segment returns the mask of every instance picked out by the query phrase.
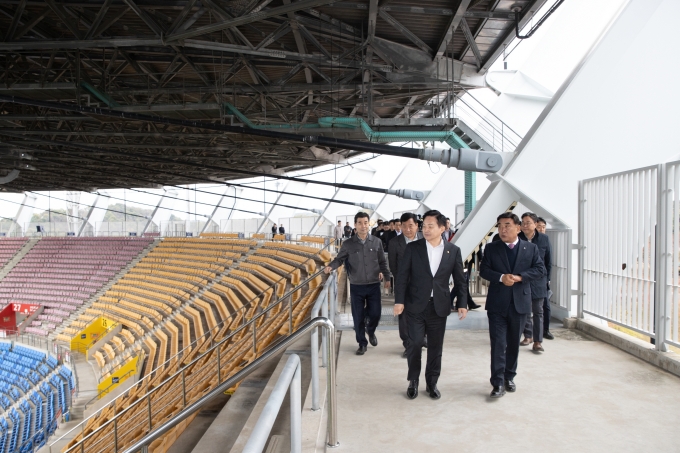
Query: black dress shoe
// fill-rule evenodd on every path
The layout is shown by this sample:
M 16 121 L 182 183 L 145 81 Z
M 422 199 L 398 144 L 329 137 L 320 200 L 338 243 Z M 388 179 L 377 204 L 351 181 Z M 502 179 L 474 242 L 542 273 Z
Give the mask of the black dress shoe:
M 356 355 L 364 355 L 364 354 L 367 350 L 367 346 L 365 345 L 360 345 L 356 352 Z
M 511 380 L 506 380 L 505 383 L 505 390 L 507 390 L 507 392 L 514 392 L 516 391 L 516 387 L 515 383 Z
M 442 396 L 441 395 L 435 384 L 431 386 L 427 384 L 426 389 L 432 399 L 438 399 Z
M 506 394 L 505 388 L 502 386 L 493 386 L 493 389 L 489 396 L 492 398 L 500 398 Z
M 554 335 L 548 330 L 545 330 L 543 336 L 544 338 L 549 340 L 553 340 L 554 339 Z
M 418 387 L 419 381 L 417 380 L 411 380 L 410 382 L 409 380 L 409 385 L 407 391 L 407 397 L 410 399 L 415 399 L 418 395 Z
M 378 345 L 378 341 L 376 336 L 374 335 L 376 334 L 370 334 L 369 337 L 369 341 L 371 345 L 375 347 L 376 346 Z
M 408 358 L 408 354 L 407 350 L 404 350 L 404 351 L 401 356 L 403 358 Z
M 471 300 L 468 304 L 468 310 L 472 310 L 477 309 L 481 307 L 481 305 L 477 304 L 472 301 Z

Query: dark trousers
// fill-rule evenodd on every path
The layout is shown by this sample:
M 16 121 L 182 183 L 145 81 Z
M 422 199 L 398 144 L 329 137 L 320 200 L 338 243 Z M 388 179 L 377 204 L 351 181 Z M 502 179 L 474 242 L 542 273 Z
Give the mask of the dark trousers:
M 408 347 L 410 343 L 409 334 L 408 324 L 408 320 L 406 312 L 404 312 L 398 316 L 399 335 L 405 350 L 408 351 Z M 427 334 L 422 341 L 427 342 Z M 421 344 L 422 348 L 424 344 Z
M 408 380 L 419 380 L 421 368 L 422 345 L 426 334 L 428 339 L 427 359 L 425 373 L 425 380 L 428 385 L 436 385 L 441 371 L 441 360 L 447 317 L 442 317 L 436 314 L 432 298 L 425 309 L 417 314 L 407 312 L 409 343 L 407 350 L 408 360 Z
M 407 315 L 404 311 L 402 314 L 398 315 L 398 319 L 399 331 L 400 338 L 405 349 L 408 350 L 409 341 L 408 330 L 408 326 Z
M 380 320 L 381 314 L 381 301 L 380 282 L 375 284 L 359 285 L 350 284 L 351 305 L 357 344 L 365 346 L 368 344 L 366 337 L 366 331 L 370 335 L 374 334 Z M 368 324 L 365 323 L 365 318 L 368 319 Z
M 524 329 L 524 336 L 527 338 L 532 338 L 534 342 L 543 342 L 544 322 L 544 306 L 545 298 L 541 298 L 539 299 L 532 299 L 532 316 L 527 316 L 527 320 Z
M 544 297 L 543 308 L 544 321 L 543 328 L 544 332 L 549 331 L 550 322 L 551 316 L 551 308 L 550 303 L 547 297 L 545 299 Z
M 489 329 L 491 348 L 491 376 L 490 381 L 492 386 L 500 386 L 504 385 L 504 381 L 513 380 L 516 374 L 522 330 L 526 323 L 527 315 L 518 313 L 515 308 L 514 303 L 510 302 L 507 313 L 503 314 L 499 313 L 487 312 L 489 323 Z

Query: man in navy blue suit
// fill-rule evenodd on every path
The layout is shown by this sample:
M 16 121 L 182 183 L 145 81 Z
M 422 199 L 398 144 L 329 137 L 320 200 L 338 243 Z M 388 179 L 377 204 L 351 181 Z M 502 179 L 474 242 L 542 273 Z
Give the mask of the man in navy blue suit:
M 506 391 L 513 392 L 517 389 L 514 380 L 516 373 L 521 336 L 528 314 L 532 312 L 531 282 L 542 278 L 545 274 L 545 267 L 536 245 L 518 238 L 520 231 L 520 219 L 513 213 L 507 212 L 497 216 L 499 241 L 488 243 L 485 248 L 483 260 L 480 267 L 480 276 L 490 282 L 486 303 L 491 347 L 491 384 L 493 388 L 490 398 L 499 398 L 505 395 Z

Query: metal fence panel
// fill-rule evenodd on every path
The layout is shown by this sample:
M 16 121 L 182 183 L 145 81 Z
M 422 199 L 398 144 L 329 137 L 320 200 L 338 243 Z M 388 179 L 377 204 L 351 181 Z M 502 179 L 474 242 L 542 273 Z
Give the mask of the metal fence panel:
M 680 320 L 680 162 L 664 164 L 664 177 L 662 183 L 661 217 L 660 230 L 663 252 L 660 257 L 659 263 L 660 267 L 659 272 L 662 296 L 658 302 L 660 311 L 658 319 L 659 332 L 667 342 L 680 348 L 679 328 Z
M 571 229 L 549 229 L 545 231 L 550 240 L 551 246 L 551 274 L 549 278 L 552 295 L 550 302 L 568 311 L 570 310 L 571 294 L 571 265 L 572 243 L 572 233 Z
M 658 204 L 659 165 L 582 181 L 580 207 L 580 231 L 582 251 L 581 300 L 583 312 L 623 326 L 654 338 L 656 266 L 656 248 Z

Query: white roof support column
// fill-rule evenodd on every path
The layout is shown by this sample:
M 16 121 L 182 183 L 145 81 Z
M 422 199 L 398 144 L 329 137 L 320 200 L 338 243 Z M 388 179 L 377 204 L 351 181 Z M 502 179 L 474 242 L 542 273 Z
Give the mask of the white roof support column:
M 92 225 L 93 231 L 93 235 L 96 236 L 96 224 L 102 221 L 106 213 L 106 209 L 110 203 L 109 195 L 103 191 L 99 191 L 94 201 L 88 210 L 87 214 L 80 227 L 77 233 L 77 237 L 81 237 L 88 224 Z
M 314 224 L 310 230 L 308 234 L 310 235 L 315 233 L 323 222 L 321 221 L 324 217 L 328 219 L 333 224 L 335 224 L 335 219 L 332 219 L 326 216 L 329 209 L 333 203 L 329 201 L 325 206 L 323 210 L 316 220 Z M 359 169 L 354 166 L 347 175 L 342 182 L 343 184 L 348 183 L 354 183 L 354 181 L 359 182 L 360 180 L 359 173 L 366 170 Z M 337 188 L 334 193 L 330 200 L 335 200 L 342 188 Z M 360 183 L 366 184 L 369 181 L 364 181 Z M 371 174 L 372 179 L 373 174 Z
M 262 220 L 261 224 L 258 226 L 257 233 L 260 233 L 267 223 L 268 220 L 272 220 L 271 217 L 272 213 L 277 206 L 283 196 L 283 191 L 287 191 L 286 190 L 290 184 L 291 183 L 287 183 L 284 187 L 282 192 L 279 193 L 275 201 L 272 205 L 271 207 Z
M 215 207 L 208 218 L 205 224 L 200 233 L 202 233 L 201 234 L 205 232 L 209 226 L 221 205 L 221 204 L 226 196 L 228 191 L 232 188 L 231 186 L 227 186 L 224 191 L 218 202 L 216 203 Z
M 177 190 L 173 188 L 164 188 L 164 193 L 159 200 L 142 231 L 142 234 L 146 233 L 155 219 L 160 231 L 161 221 L 166 221 L 170 218 L 172 209 L 176 201 L 178 194 Z
M 37 198 L 34 194 L 25 193 L 23 201 L 19 207 L 15 216 L 14 217 L 14 221 L 11 225 L 8 231 L 7 235 L 9 236 L 14 233 L 24 225 L 30 222 L 33 212 Z M 27 232 L 24 231 L 24 236 Z

